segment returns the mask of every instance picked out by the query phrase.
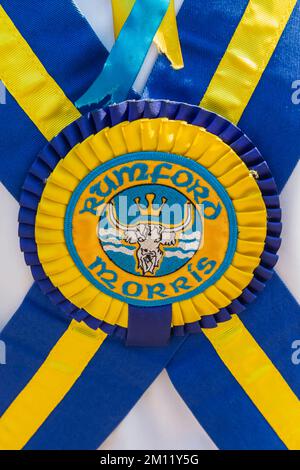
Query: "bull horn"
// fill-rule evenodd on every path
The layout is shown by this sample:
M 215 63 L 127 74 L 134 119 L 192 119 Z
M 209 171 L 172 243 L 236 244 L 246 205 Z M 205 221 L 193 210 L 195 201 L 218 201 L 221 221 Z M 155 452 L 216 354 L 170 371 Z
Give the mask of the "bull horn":
M 185 212 L 183 221 L 179 224 L 172 227 L 166 227 L 164 230 L 165 232 L 170 233 L 172 232 L 175 233 L 182 231 L 190 225 L 192 221 L 192 209 L 191 204 L 188 200 L 184 207 L 184 212 Z
M 100 217 L 106 208 L 108 206 L 104 203 L 102 204 L 101 205 L 97 207 L 96 211 L 96 215 L 99 217 Z
M 108 205 L 107 203 L 108 209 L 108 217 L 111 224 L 115 229 L 122 231 L 124 231 L 124 232 L 128 230 L 128 226 L 121 223 L 118 219 L 116 213 L 115 207 L 113 203 L 111 201 Z

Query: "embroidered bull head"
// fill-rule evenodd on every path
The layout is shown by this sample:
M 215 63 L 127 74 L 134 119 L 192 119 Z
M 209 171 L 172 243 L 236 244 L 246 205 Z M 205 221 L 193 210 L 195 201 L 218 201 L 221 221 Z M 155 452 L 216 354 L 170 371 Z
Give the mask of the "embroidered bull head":
M 148 221 L 136 223 L 131 225 L 126 225 L 120 222 L 116 214 L 114 203 L 108 203 L 108 217 L 110 222 L 114 229 L 122 233 L 122 237 L 125 243 L 136 245 L 136 249 L 135 253 L 137 262 L 137 268 L 144 274 L 155 275 L 156 270 L 159 268 L 164 255 L 163 246 L 171 246 L 177 244 L 177 235 L 190 225 L 192 221 L 192 215 L 191 204 L 187 201 L 185 208 L 185 213 L 182 222 L 176 225 L 168 225 L 152 222 L 153 215 L 158 215 L 167 199 L 162 198 L 162 206 L 158 209 L 153 209 L 152 205 L 155 195 L 149 193 L 146 197 L 148 202 L 148 206 L 146 210 L 139 206 L 139 198 L 134 199 L 136 203 L 140 208 L 141 214 L 148 217 Z

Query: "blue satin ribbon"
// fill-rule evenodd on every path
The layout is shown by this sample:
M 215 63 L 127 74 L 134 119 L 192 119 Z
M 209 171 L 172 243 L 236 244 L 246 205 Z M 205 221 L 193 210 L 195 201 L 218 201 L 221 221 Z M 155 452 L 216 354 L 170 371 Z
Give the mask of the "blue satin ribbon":
M 169 346 L 162 348 L 128 348 L 117 339 L 109 338 L 71 391 L 26 446 L 28 449 L 55 448 L 65 449 L 96 448 L 125 416 L 162 369 L 166 367 L 176 389 L 220 449 L 283 449 L 283 445 L 215 353 L 205 338 L 199 335 L 185 338 L 172 338 Z M 5 0 L 1 2 L 33 49 L 72 101 L 82 93 L 96 77 L 106 52 L 70 0 L 55 0 L 44 2 L 42 18 L 39 12 L 40 0 L 27 0 L 26 5 L 32 14 L 24 16 L 24 8 L 18 0 Z M 208 84 L 248 1 L 225 0 L 185 0 L 179 15 L 179 26 L 186 66 L 176 74 L 162 55 L 149 79 L 147 92 L 153 97 L 176 99 L 198 103 Z M 300 15 L 300 10 L 296 9 L 276 51 L 242 119 L 242 126 L 266 153 L 281 189 L 291 173 L 299 155 L 298 116 L 299 109 L 290 101 L 290 77 L 295 75 L 299 63 L 300 49 L 293 47 Z M 1 396 L 0 416 L 32 377 L 69 324 L 63 315 L 35 285 L 27 295 L 22 305 L 3 331 L 1 337 L 7 345 L 7 365 L 0 367 Z M 281 280 L 276 275 L 264 292 L 242 315 L 245 325 L 266 352 L 297 395 L 300 395 L 300 377 L 298 367 L 292 364 L 290 346 L 298 330 L 299 307 Z M 44 139 L 11 96 L 7 92 L 7 105 L 1 106 L 0 121 L 0 179 L 16 197 L 32 161 L 44 144 Z M 226 31 L 220 29 L 220 14 L 228 26 Z M 66 33 L 66 22 L 72 24 L 72 32 Z M 290 56 L 288 67 L 281 58 L 286 55 Z M 271 104 L 276 113 L 264 113 Z
M 142 66 L 153 39 L 166 13 L 171 0 L 136 0 L 132 10 L 121 31 L 105 63 L 102 71 L 96 80 L 91 86 L 75 104 L 78 108 L 96 103 L 107 104 L 122 101 L 126 99 Z

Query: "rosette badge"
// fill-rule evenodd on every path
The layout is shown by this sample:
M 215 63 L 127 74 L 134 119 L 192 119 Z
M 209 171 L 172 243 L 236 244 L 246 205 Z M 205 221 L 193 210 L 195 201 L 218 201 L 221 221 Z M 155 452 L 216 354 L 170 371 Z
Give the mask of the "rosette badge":
M 179 103 L 146 100 L 126 102 L 93 112 L 74 122 L 45 147 L 32 167 L 23 189 L 20 217 L 21 246 L 35 278 L 45 293 L 70 316 L 93 327 L 128 338 L 133 330 L 136 343 L 152 344 L 146 333 L 158 322 L 153 332 L 165 329 L 176 334 L 199 331 L 230 319 L 232 314 L 241 312 L 264 286 L 277 259 L 276 253 L 280 243 L 280 210 L 276 187 L 266 163 L 249 139 L 234 125 L 217 115 L 197 107 Z

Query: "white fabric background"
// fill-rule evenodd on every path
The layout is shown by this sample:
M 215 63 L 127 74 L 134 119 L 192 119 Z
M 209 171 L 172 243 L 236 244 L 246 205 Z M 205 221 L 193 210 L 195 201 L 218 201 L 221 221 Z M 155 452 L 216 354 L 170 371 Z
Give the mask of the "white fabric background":
M 102 445 L 101 449 L 111 450 L 118 449 L 123 450 L 130 449 L 160 450 L 167 449 L 173 450 L 180 449 L 194 450 L 207 449 L 216 449 L 215 445 L 197 421 L 175 390 L 170 381 L 166 371 L 163 371 L 124 420 Z M 0 329 L 4 327 L 19 306 L 32 283 L 32 278 L 29 270 L 24 263 L 23 256 L 20 252 L 17 233 L 18 204 L 0 182 L 0 322 Z M 281 257 L 276 269 L 294 296 L 300 301 L 300 256 L 297 242 L 299 238 L 300 230 L 299 211 L 298 206 L 300 199 L 300 163 L 296 168 L 283 191 L 281 199 L 284 225 L 283 234 L 283 242 L 280 252 Z M 110 0 L 75 0 L 76 4 L 87 18 L 105 46 L 110 49 L 114 41 Z M 157 56 L 154 45 L 146 58 L 146 62 L 135 84 L 135 89 L 141 92 Z M 184 0 L 176 0 L 177 10 L 182 4 Z M 293 76 L 293 81 L 300 78 Z M 300 334 L 294 339 L 300 339 Z

